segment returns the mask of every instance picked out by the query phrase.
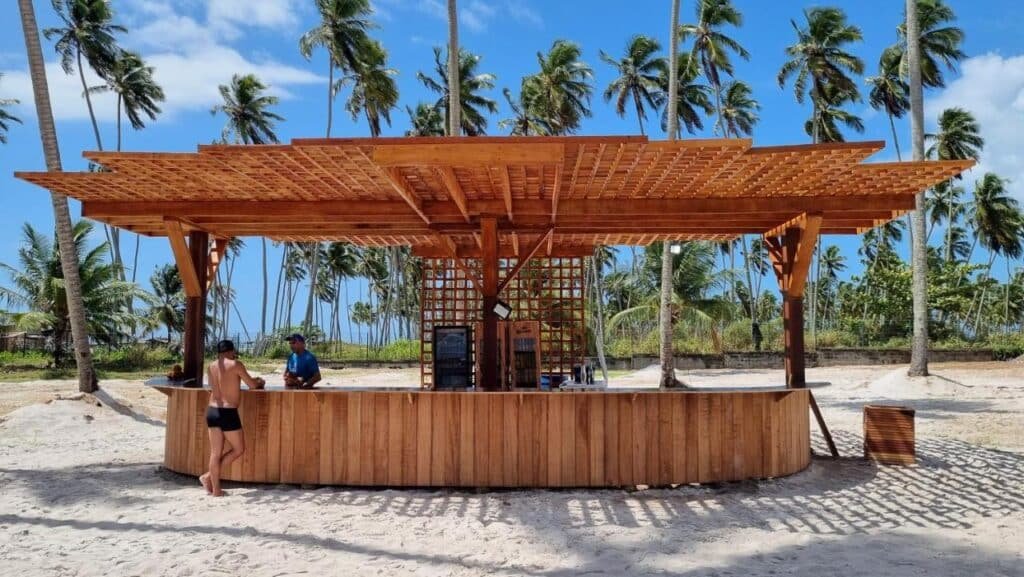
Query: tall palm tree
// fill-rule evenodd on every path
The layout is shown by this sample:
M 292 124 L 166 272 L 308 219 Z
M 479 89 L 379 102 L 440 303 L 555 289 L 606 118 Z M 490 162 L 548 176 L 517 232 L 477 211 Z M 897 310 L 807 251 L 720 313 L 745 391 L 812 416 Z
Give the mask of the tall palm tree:
M 14 315 L 17 326 L 24 330 L 52 330 L 54 363 L 62 367 L 65 359 L 65 344 L 71 327 L 59 250 L 51 240 L 26 223 L 23 228 L 23 243 L 18 252 L 18 267 L 0 263 L 0 270 L 4 270 L 11 278 L 12 286 L 0 288 L 0 300 L 26 311 Z M 125 297 L 140 297 L 144 296 L 135 285 L 119 280 L 116 265 L 103 261 L 108 248 L 102 244 L 91 249 L 86 245 L 93 225 L 84 219 L 73 226 L 73 249 L 80 275 L 82 295 L 90 334 L 101 342 L 112 343 L 128 333 L 136 321 L 125 306 Z
M 816 117 L 807 120 L 805 124 L 805 131 L 807 135 L 816 138 L 816 142 L 828 143 L 839 142 L 844 142 L 845 138 L 840 128 L 840 124 L 858 133 L 863 133 L 865 128 L 862 119 L 858 116 L 842 108 L 844 104 L 852 101 L 853 95 L 838 93 L 829 85 L 825 88 L 823 98 L 818 103 Z
M 155 269 L 150 278 L 154 300 L 146 315 L 156 327 L 162 325 L 166 328 L 168 344 L 171 342 L 173 333 L 183 333 L 185 321 L 185 296 L 182 282 L 177 267 L 172 264 L 166 264 Z
M 4 144 L 7 143 L 7 134 L 9 130 L 9 123 L 14 122 L 21 123 L 21 120 L 4 109 L 6 108 L 20 103 L 15 99 L 0 99 L 0 144 Z M 0 74 L 0 80 L 2 80 L 2 74 Z
M 698 0 L 696 7 L 697 22 L 693 24 L 685 24 L 681 26 L 681 37 L 683 41 L 692 38 L 694 42 L 689 55 L 690 62 L 700 67 L 711 86 L 715 96 L 717 115 L 715 132 L 720 134 L 723 130 L 722 73 L 733 76 L 733 68 L 729 52 L 733 52 L 745 60 L 749 60 L 749 54 L 739 43 L 722 32 L 721 28 L 727 25 L 741 27 L 743 19 L 742 15 L 732 4 L 731 0 Z
M 253 74 L 242 75 L 234 74 L 230 84 L 218 87 L 224 103 L 211 108 L 211 114 L 224 113 L 228 120 L 222 133 L 223 139 L 245 144 L 258 144 L 277 143 L 278 139 L 274 131 L 274 123 L 285 119 L 268 109 L 278 103 L 278 97 L 263 94 L 267 87 Z
M 928 272 L 926 237 L 926 195 L 922 192 L 915 196 L 915 210 L 912 214 L 912 305 L 913 332 L 910 367 L 907 373 L 911 376 L 928 376 L 928 349 L 929 345 L 928 328 L 927 276 Z M 925 159 L 925 153 L 921 41 L 920 34 L 920 23 L 917 12 L 918 0 L 906 0 L 906 55 L 909 83 L 912 159 L 917 162 Z
M 447 86 L 456 86 L 456 90 L 450 90 L 447 96 L 446 108 L 449 112 L 447 119 L 448 136 L 460 136 L 464 130 L 463 117 L 464 110 L 462 102 L 463 92 L 462 82 L 463 52 L 458 41 L 458 14 L 456 0 L 447 0 L 448 42 L 448 57 L 446 81 Z
M 874 110 L 884 110 L 888 118 L 898 160 L 902 161 L 902 156 L 895 124 L 895 120 L 903 117 L 909 109 L 908 85 L 900 72 L 900 62 L 902 55 L 895 47 L 888 47 L 880 56 L 878 75 L 867 78 L 867 83 L 872 87 L 869 96 L 869 103 Z
M 461 133 L 470 136 L 475 136 L 485 134 L 488 121 L 484 113 L 494 114 L 498 110 L 496 102 L 480 94 L 483 90 L 489 90 L 494 87 L 495 77 L 492 73 L 477 73 L 480 57 L 462 50 L 458 71 L 458 86 L 461 93 L 458 98 L 460 109 L 458 114 L 461 124 Z M 434 106 L 444 117 L 446 126 L 450 126 L 450 77 L 447 64 L 442 58 L 441 48 L 434 47 L 435 77 L 429 76 L 422 72 L 417 72 L 417 77 L 424 86 L 440 96 Z
M 414 110 L 406 105 L 406 110 L 410 118 L 411 128 L 405 132 L 405 136 L 417 136 L 421 137 L 432 136 L 444 136 L 445 132 L 444 119 L 440 111 L 435 106 L 425 103 L 419 102 Z
M 355 70 L 340 81 L 343 84 L 352 84 L 352 92 L 346 104 L 346 108 L 355 121 L 360 113 L 365 115 L 372 137 L 377 137 L 381 135 L 382 120 L 391 126 L 391 110 L 397 107 L 398 96 L 398 87 L 394 78 L 397 74 L 397 70 L 387 67 L 387 53 L 379 42 L 371 40 L 363 49 L 363 60 Z
M 603 51 L 599 52 L 601 60 L 615 68 L 618 76 L 610 82 L 603 94 L 604 100 L 609 103 L 614 97 L 616 102 L 615 108 L 618 116 L 625 117 L 627 102 L 631 100 L 636 113 L 640 134 L 645 135 L 644 122 L 646 118 L 645 104 L 650 110 L 657 110 L 661 103 L 662 99 L 660 78 L 665 77 L 666 61 L 656 56 L 662 47 L 656 40 L 647 36 L 635 35 L 627 44 L 624 56 L 617 60 Z
M 68 320 L 70 325 L 75 352 L 80 392 L 93 393 L 98 387 L 92 360 L 88 326 L 83 298 L 78 256 L 75 247 L 75 237 L 66 195 L 51 192 L 61 272 L 63 277 Z M 41 46 L 32 0 L 19 0 L 19 9 L 33 89 L 33 94 L 47 170 L 51 172 L 62 172 L 62 167 Z
M 314 50 L 319 47 L 326 49 L 329 64 L 326 137 L 330 137 L 333 119 L 333 103 L 338 88 L 334 80 L 335 69 L 340 67 L 345 73 L 351 73 L 357 70 L 361 61 L 362 51 L 368 40 L 367 31 L 374 26 L 369 18 L 373 11 L 369 0 L 314 0 L 320 16 L 318 24 L 300 37 L 299 44 L 300 53 L 309 61 Z
M 153 78 L 154 68 L 146 65 L 139 54 L 129 51 L 118 51 L 115 61 L 108 75 L 106 84 L 90 88 L 91 93 L 115 92 L 116 96 L 116 113 L 117 151 L 122 150 L 122 113 L 129 121 L 133 129 L 140 130 L 145 127 L 144 116 L 153 121 L 161 111 L 159 104 L 166 98 L 163 91 Z
M 1007 260 L 1018 259 L 1024 252 L 1024 215 L 1021 211 L 1018 201 L 1009 195 L 1005 180 L 992 173 L 986 173 L 976 186 L 969 220 L 973 227 L 976 241 L 990 252 L 985 276 L 990 278 L 993 265 L 997 256 L 1003 255 Z M 978 315 L 973 330 L 977 332 L 985 302 L 986 291 L 983 287 L 978 304 Z
M 716 111 L 711 101 L 711 88 L 697 82 L 699 70 L 687 59 L 677 57 L 676 118 L 676 139 L 681 138 L 681 133 L 684 128 L 688 133 L 693 134 L 704 127 L 702 115 L 709 116 Z M 664 104 L 661 115 L 661 127 L 668 135 L 668 126 L 669 108 L 664 96 L 669 92 L 670 75 L 667 60 L 662 67 L 658 79 L 660 91 L 659 106 Z
M 113 22 L 114 16 L 109 0 L 53 0 L 53 7 L 64 26 L 45 29 L 43 33 L 48 40 L 56 39 L 55 48 L 61 59 L 62 68 L 66 74 L 73 74 L 77 68 L 80 78 L 98 149 L 103 150 L 102 141 L 96 117 L 85 76 L 85 68 L 86 64 L 102 78 L 107 79 L 113 68 L 119 51 L 115 35 L 127 31 L 124 27 Z
M 592 69 L 581 60 L 582 50 L 577 44 L 564 40 L 556 40 L 547 54 L 537 52 L 537 58 L 540 69 L 537 73 L 524 79 L 524 84 L 534 96 L 531 102 L 534 108 L 533 114 L 545 119 L 552 128 L 552 133 L 560 135 L 573 134 L 579 129 L 582 119 L 591 115 L 589 107 L 592 90 L 590 83 L 593 77 Z
M 803 28 L 794 21 L 790 21 L 797 35 L 797 42 L 785 49 L 789 59 L 782 66 L 777 79 L 780 87 L 784 87 L 788 80 L 795 77 L 793 86 L 797 102 L 802 104 L 809 93 L 813 108 L 812 123 L 812 140 L 817 144 L 821 121 L 820 110 L 828 98 L 827 90 L 831 87 L 838 94 L 847 94 L 851 100 L 859 100 L 859 92 L 856 84 L 847 74 L 862 75 L 864 67 L 860 58 L 847 51 L 848 45 L 862 40 L 861 30 L 847 22 L 845 13 L 841 9 L 828 7 L 804 10 L 806 24 Z
M 536 98 L 532 85 L 524 82 L 518 98 L 514 99 L 511 92 L 508 88 L 503 89 L 503 94 L 513 114 L 511 118 L 501 120 L 498 124 L 499 128 L 510 130 L 511 136 L 527 136 L 531 135 L 542 136 L 551 134 L 551 127 L 545 118 L 535 115 L 536 108 L 532 101 Z
M 681 385 L 675 375 L 672 310 L 673 298 L 673 262 L 669 241 L 662 241 L 661 248 L 660 286 L 658 310 L 659 328 L 659 353 L 661 369 L 660 388 L 673 388 Z M 680 0 L 672 0 L 670 15 L 670 38 L 668 64 L 669 72 L 667 111 L 677 111 L 679 104 L 679 60 L 678 56 Z M 670 141 L 676 140 L 679 133 L 679 115 L 673 112 L 668 115 L 667 136 Z
M 733 81 L 726 84 L 722 87 L 723 95 L 720 106 L 720 115 L 723 122 L 723 129 L 725 137 L 751 136 L 754 126 L 759 120 L 758 110 L 761 108 L 759 102 L 752 97 L 752 91 L 749 85 L 741 81 Z
M 943 66 L 950 71 L 955 71 L 957 64 L 967 55 L 960 49 L 965 37 L 964 31 L 952 24 L 956 19 L 955 12 L 942 0 L 917 0 L 914 8 L 917 13 L 916 19 L 920 53 L 920 63 L 923 87 L 940 88 L 945 86 L 945 80 L 942 70 Z M 898 56 L 901 74 L 905 77 L 909 74 L 909 52 L 907 48 L 907 26 L 905 22 L 898 27 L 899 40 L 893 48 Z
M 952 254 L 951 237 L 953 228 L 966 212 L 966 207 L 962 200 L 964 190 L 963 186 L 954 185 L 952 180 L 940 183 L 933 188 L 928 199 L 928 233 L 925 239 L 929 239 L 932 233 L 939 224 L 946 223 L 946 238 L 944 242 L 944 257 L 947 262 L 951 262 Z
M 941 160 L 952 160 L 979 159 L 985 142 L 980 133 L 980 126 L 971 113 L 959 107 L 954 107 L 943 111 L 939 116 L 937 133 L 924 135 L 924 140 L 931 143 L 926 152 L 926 157 Z

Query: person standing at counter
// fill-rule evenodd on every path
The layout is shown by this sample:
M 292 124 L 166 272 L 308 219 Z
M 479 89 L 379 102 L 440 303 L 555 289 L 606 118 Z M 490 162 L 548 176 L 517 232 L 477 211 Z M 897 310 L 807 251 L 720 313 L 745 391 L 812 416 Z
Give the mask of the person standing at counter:
M 317 360 L 314 354 L 307 349 L 304 337 L 300 334 L 296 333 L 286 338 L 290 345 L 292 352 L 289 356 L 284 376 L 285 386 L 289 388 L 296 388 L 311 389 L 322 379 Z
M 241 394 L 240 384 L 243 380 L 251 389 L 262 389 L 266 382 L 261 378 L 251 376 L 243 364 L 237 360 L 237 353 L 232 340 L 222 340 L 217 345 L 218 358 L 207 368 L 207 376 L 210 387 L 210 398 L 206 414 L 211 450 L 208 471 L 200 476 L 199 480 L 208 493 L 214 496 L 221 496 L 220 479 L 221 471 L 243 455 L 245 449 L 242 427 L 238 410 Z M 225 443 L 230 449 L 225 453 Z

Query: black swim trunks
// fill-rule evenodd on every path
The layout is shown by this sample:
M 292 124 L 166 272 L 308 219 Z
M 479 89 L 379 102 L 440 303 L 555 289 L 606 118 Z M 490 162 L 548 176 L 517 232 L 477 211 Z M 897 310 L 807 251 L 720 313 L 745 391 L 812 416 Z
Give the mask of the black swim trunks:
M 206 420 L 209 428 L 219 428 L 225 432 L 229 432 L 238 430 L 242 428 L 239 414 L 237 408 L 233 408 L 209 406 L 206 413 Z

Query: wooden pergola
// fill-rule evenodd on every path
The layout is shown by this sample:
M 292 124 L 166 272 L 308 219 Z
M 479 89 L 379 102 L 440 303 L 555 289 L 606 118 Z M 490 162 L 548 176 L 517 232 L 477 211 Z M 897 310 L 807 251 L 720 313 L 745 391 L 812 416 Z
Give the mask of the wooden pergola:
M 804 385 L 802 300 L 813 251 L 821 234 L 860 234 L 914 209 L 914 194 L 969 169 L 971 161 L 863 163 L 885 145 L 881 142 L 755 147 L 746 139 L 650 141 L 643 137 L 601 137 L 297 139 L 286 145 L 247 146 L 207 145 L 192 153 L 85 152 L 103 171 L 73 173 L 19 172 L 17 177 L 82 201 L 83 216 L 137 233 L 169 238 L 188 298 L 185 343 L 186 374 L 201 379 L 207 290 L 231 237 L 260 236 L 282 241 L 342 241 L 368 247 L 407 245 L 420 257 L 450 260 L 481 294 L 483 311 L 482 389 L 496 389 L 497 318 L 492 309 L 502 292 L 532 258 L 577 258 L 592 254 L 596 245 L 645 245 L 659 241 L 728 240 L 745 233 L 765 237 L 784 301 L 787 385 Z

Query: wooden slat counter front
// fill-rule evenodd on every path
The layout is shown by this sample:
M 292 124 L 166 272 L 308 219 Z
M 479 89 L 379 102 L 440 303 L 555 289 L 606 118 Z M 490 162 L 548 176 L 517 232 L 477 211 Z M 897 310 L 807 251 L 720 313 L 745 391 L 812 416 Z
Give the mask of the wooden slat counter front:
M 310 391 L 275 390 L 243 391 L 240 409 L 247 452 L 225 472 L 224 479 L 247 482 L 406 487 L 603 487 L 699 483 L 785 476 L 805 469 L 810 461 L 808 391 L 790 390 L 544 392 L 435 392 L 415 390 L 348 390 L 339 388 Z M 158 386 L 168 397 L 165 467 L 182 474 L 199 475 L 206 470 L 209 447 L 204 415 L 209 393 L 206 389 Z

